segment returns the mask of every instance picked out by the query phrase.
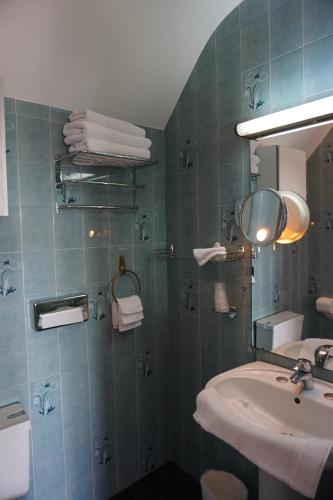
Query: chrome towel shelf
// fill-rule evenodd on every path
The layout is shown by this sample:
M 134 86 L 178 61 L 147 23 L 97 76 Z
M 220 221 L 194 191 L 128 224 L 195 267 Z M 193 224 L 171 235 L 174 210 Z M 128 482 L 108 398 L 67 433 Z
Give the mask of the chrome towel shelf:
M 136 170 L 143 167 L 156 165 L 159 163 L 155 160 L 147 160 L 135 157 L 115 154 L 107 154 L 103 153 L 82 151 L 82 152 L 55 157 L 56 183 L 56 189 L 60 190 L 63 203 L 57 203 L 57 211 L 69 209 L 88 209 L 124 211 L 135 211 L 139 209 L 136 203 L 136 190 L 145 188 L 145 185 L 136 183 Z M 131 204 L 120 205 L 111 203 L 110 205 L 100 204 L 85 204 L 75 203 L 77 199 L 69 194 L 73 186 L 92 186 L 104 188 L 119 189 L 123 192 L 127 191 L 132 193 Z M 113 180 L 113 176 L 116 170 L 121 171 L 128 174 L 126 179 L 122 183 L 122 179 Z
M 217 263 L 224 263 L 243 260 L 245 255 L 245 250 L 243 246 L 238 247 L 227 247 L 227 254 L 224 256 L 217 256 L 210 260 L 207 264 L 210 263 L 216 264 Z M 174 250 L 173 243 L 168 248 L 155 250 L 153 254 L 154 256 L 162 258 L 167 258 L 174 259 L 172 258 L 180 259 L 196 261 L 194 257 L 177 255 Z

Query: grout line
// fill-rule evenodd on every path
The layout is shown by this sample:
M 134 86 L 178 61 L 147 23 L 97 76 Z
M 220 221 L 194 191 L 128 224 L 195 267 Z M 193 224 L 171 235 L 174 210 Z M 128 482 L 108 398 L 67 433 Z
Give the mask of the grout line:
M 67 486 L 67 477 L 65 437 L 65 433 L 63 412 L 64 410 L 63 405 L 62 386 L 61 363 L 60 340 L 60 334 L 59 329 L 57 329 L 58 345 L 58 367 L 59 371 L 60 391 L 61 415 L 62 434 L 63 452 L 64 474 L 65 499 L 69 498 L 68 497 Z M 56 251 L 55 234 L 55 218 L 58 214 L 53 210 L 52 220 L 53 240 L 53 252 L 54 264 L 55 282 L 55 286 L 56 296 L 58 296 L 57 273 Z M 49 120 L 50 136 L 50 151 L 51 173 L 51 183 L 52 187 L 51 194 L 52 198 L 53 206 L 55 205 L 55 195 L 54 184 L 55 180 L 54 175 L 54 168 L 52 146 L 52 137 L 50 121 Z
M 25 277 L 23 258 L 23 251 L 22 247 L 23 239 L 22 216 L 22 209 L 20 204 L 19 211 L 20 235 L 21 248 L 20 255 L 21 256 L 23 296 L 24 315 L 25 333 L 25 341 L 27 364 L 27 377 L 28 395 L 29 401 L 30 421 L 32 422 L 31 392 L 30 385 L 31 381 L 30 378 L 30 361 L 28 347 L 28 339 L 27 322 L 28 318 L 26 316 L 26 298 L 25 289 L 24 282 L 25 284 L 24 275 Z M 18 187 L 18 191 L 19 205 L 21 202 L 20 175 L 20 155 L 19 151 L 18 128 L 18 118 L 16 106 L 16 99 L 14 99 L 15 124 L 16 130 L 16 155 L 17 167 Z M 35 492 L 35 475 L 34 452 L 34 448 L 32 434 L 32 429 L 31 429 L 29 442 L 31 443 L 31 465 L 33 480 L 33 486 Z M 29 474 L 30 476 L 30 469 Z

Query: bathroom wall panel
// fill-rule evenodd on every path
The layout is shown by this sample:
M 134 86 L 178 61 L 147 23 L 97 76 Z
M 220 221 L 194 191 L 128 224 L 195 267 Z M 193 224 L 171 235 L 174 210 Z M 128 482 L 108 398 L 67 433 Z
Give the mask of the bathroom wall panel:
M 258 283 L 251 285 L 251 260 L 248 246 L 246 261 L 221 265 L 208 264 L 200 270 L 189 259 L 195 246 L 212 246 L 219 237 L 222 244 L 240 245 L 244 242 L 233 220 L 234 202 L 250 191 L 248 141 L 239 139 L 235 133 L 236 122 L 250 119 L 309 100 L 332 94 L 332 30 L 329 26 L 332 10 L 331 2 L 324 0 L 318 2 L 304 1 L 304 19 L 301 14 L 301 1 L 288 2 L 281 0 L 244 0 L 220 25 L 208 41 L 174 110 L 166 128 L 166 150 L 167 192 L 166 201 L 167 241 L 174 244 L 176 254 L 187 259 L 171 260 L 168 265 L 169 322 L 171 341 L 171 392 L 174 459 L 196 477 L 207 467 L 224 468 L 238 474 L 250 486 L 251 498 L 256 498 L 256 469 L 229 447 L 206 437 L 199 441 L 194 430 L 191 460 L 186 449 L 191 432 L 187 429 L 189 409 L 195 407 L 195 385 L 200 371 L 202 388 L 209 377 L 252 359 L 251 342 L 252 319 L 271 314 L 287 307 L 304 308 L 304 290 L 307 286 L 304 268 L 306 250 L 303 240 L 283 258 L 280 250 L 264 249 L 253 262 Z M 214 281 L 226 281 L 231 302 L 238 307 L 238 320 L 222 318 L 212 311 Z M 310 182 L 314 181 L 315 193 L 310 193 L 310 205 L 320 211 L 318 194 L 323 188 L 318 183 L 327 174 L 326 185 L 330 185 L 330 168 L 325 167 L 318 174 L 310 173 Z M 294 285 L 287 275 L 289 293 L 283 293 L 282 266 L 297 273 L 300 285 Z M 184 102 L 194 106 L 189 117 L 184 118 Z M 332 210 L 330 190 L 326 189 L 327 206 Z M 253 296 L 254 318 L 251 318 L 251 291 Z M 184 148 L 188 157 L 194 161 L 183 162 Z M 327 236 L 325 245 L 327 256 L 330 249 Z M 195 182 L 197 183 L 198 197 L 193 196 Z M 196 340 L 200 326 L 200 341 Z M 186 137 L 187 143 L 178 139 Z M 199 371 L 194 375 L 190 369 Z M 193 121 L 196 114 L 196 128 Z
M 137 180 L 147 186 L 139 197 L 140 211 L 136 214 L 114 214 L 90 211 L 56 212 L 55 203 L 60 194 L 54 188 L 53 156 L 67 152 L 63 142 L 62 129 L 69 111 L 6 98 L 6 118 L 9 182 L 9 217 L 0 217 L 0 310 L 1 314 L 0 337 L 1 376 L 0 401 L 2 406 L 17 400 L 23 403 L 32 419 L 32 453 L 31 488 L 26 500 L 66 499 L 106 500 L 121 489 L 159 465 L 170 459 L 170 420 L 168 411 L 170 394 L 166 377 L 169 364 L 169 343 L 167 323 L 166 264 L 151 257 L 153 250 L 165 246 L 165 221 L 164 132 L 147 128 L 147 136 L 152 138 L 154 155 L 161 161 L 157 167 L 140 173 Z M 109 297 L 110 277 L 118 271 L 119 255 L 125 255 L 128 267 L 135 267 L 142 281 L 145 318 L 143 327 L 134 332 L 122 334 L 112 330 Z M 65 294 L 74 292 L 87 292 L 89 297 L 90 318 L 87 323 L 65 327 L 38 334 L 31 328 L 29 303 L 32 298 Z M 82 198 L 100 200 L 101 191 L 93 193 L 76 189 L 70 194 L 79 202 Z M 149 351 L 154 360 L 145 377 L 141 373 L 142 357 Z M 123 292 L 133 290 L 129 283 L 120 283 Z M 95 236 L 88 237 L 92 228 Z M 158 416 L 163 410 L 163 419 Z

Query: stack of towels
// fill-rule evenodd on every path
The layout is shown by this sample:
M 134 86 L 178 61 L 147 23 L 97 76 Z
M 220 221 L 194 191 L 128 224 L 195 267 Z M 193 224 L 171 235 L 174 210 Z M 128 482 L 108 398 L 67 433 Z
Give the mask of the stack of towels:
M 113 300 L 112 305 L 112 318 L 113 328 L 117 329 L 121 332 L 131 330 L 141 325 L 142 325 L 142 319 L 144 318 L 143 311 L 143 307 L 139 296 L 135 295 L 129 297 L 121 298 L 116 299 L 118 300 Z
M 151 141 L 145 137 L 146 133 L 144 129 L 128 122 L 86 110 L 72 112 L 69 117 L 69 122 L 65 124 L 63 130 L 65 144 L 69 146 L 69 152 L 74 153 L 84 151 L 106 153 L 110 153 L 136 157 L 144 159 L 150 159 L 150 155 Z

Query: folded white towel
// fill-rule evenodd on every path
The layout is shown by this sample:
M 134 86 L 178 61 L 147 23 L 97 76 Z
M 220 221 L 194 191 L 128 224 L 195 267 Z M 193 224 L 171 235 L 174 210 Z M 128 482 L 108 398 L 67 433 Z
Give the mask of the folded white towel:
M 319 347 L 323 345 L 333 345 L 333 339 L 313 338 L 306 338 L 302 343 L 302 347 L 300 353 L 298 357 L 303 358 L 310 360 L 315 365 L 315 350 Z M 331 359 L 326 362 L 325 368 L 328 369 L 333 370 L 333 359 Z
M 141 300 L 139 296 L 138 295 L 135 295 L 131 296 L 117 299 L 118 304 L 121 314 L 125 315 L 129 315 L 143 312 L 143 308 Z
M 126 134 L 117 130 L 94 123 L 91 123 L 85 120 L 77 120 L 73 122 L 66 123 L 63 129 L 63 132 L 65 136 L 65 143 L 69 145 L 84 141 L 88 138 L 105 140 L 116 143 L 128 145 L 134 147 L 149 149 L 152 144 L 151 140 L 144 137 Z
M 129 297 L 117 299 L 117 301 L 112 301 L 112 320 L 114 329 L 117 329 L 121 332 L 131 330 L 141 325 L 144 317 L 142 304 L 140 298 L 135 295 Z
M 221 256 L 221 260 L 225 260 L 226 258 L 227 252 L 226 248 L 222 246 L 217 242 L 216 242 L 214 246 L 215 247 L 210 248 L 200 249 L 194 249 L 193 252 L 194 256 L 196 259 L 199 266 L 201 266 L 205 265 L 208 261 L 217 256 Z
M 82 111 L 75 111 L 71 113 L 69 117 L 70 121 L 80 120 L 84 119 L 90 122 L 99 124 L 113 129 L 118 130 L 124 133 L 141 137 L 145 137 L 146 133 L 144 129 L 130 123 L 126 121 L 111 117 L 100 114 L 89 110 L 84 110 Z
M 280 480 L 307 497 L 314 498 L 322 472 L 332 447 L 332 442 L 327 439 L 311 439 L 300 436 L 291 436 L 275 433 L 258 426 L 251 421 L 250 425 L 246 416 L 240 416 L 237 420 L 233 416 L 234 412 L 228 408 L 237 403 L 232 399 L 228 402 L 220 397 L 216 390 L 209 388 L 201 391 L 197 397 L 197 408 L 193 418 L 202 428 L 238 449 L 243 455 L 265 472 Z M 237 404 L 242 405 L 241 400 Z
M 77 143 L 69 147 L 69 153 L 75 153 L 85 151 L 104 153 L 110 153 L 122 155 L 131 156 L 144 159 L 150 159 L 150 153 L 149 149 L 137 148 L 125 145 L 97 139 L 92 139 L 88 138 L 81 143 Z

